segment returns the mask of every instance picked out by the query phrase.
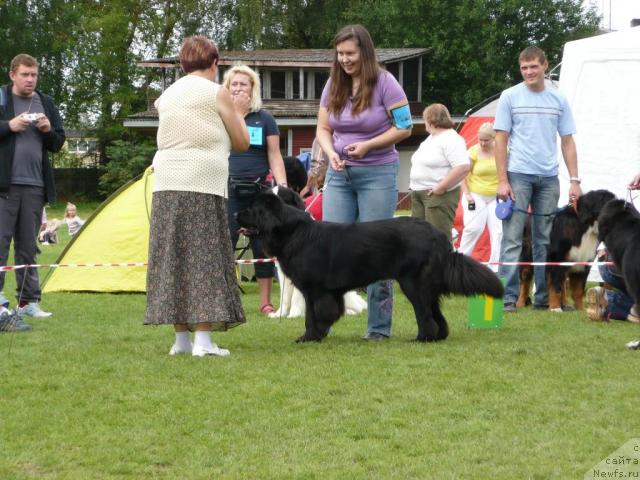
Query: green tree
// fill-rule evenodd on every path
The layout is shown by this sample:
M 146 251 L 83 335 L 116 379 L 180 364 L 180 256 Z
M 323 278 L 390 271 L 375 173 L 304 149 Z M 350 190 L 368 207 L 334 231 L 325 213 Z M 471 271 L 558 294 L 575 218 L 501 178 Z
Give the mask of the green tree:
M 332 39 L 339 28 L 348 23 L 362 23 L 369 29 L 378 47 L 427 47 L 431 49 L 424 68 L 424 102 L 443 102 L 458 114 L 486 97 L 519 80 L 517 54 L 525 45 L 538 44 L 546 50 L 552 65 L 558 63 L 564 42 L 593 34 L 597 28 L 598 19 L 593 10 L 584 10 L 581 0 L 218 0 L 5 0 L 0 0 L 0 68 L 6 73 L 10 60 L 16 53 L 29 52 L 41 61 L 40 88 L 53 95 L 61 108 L 67 126 L 91 131 L 98 139 L 102 158 L 109 161 L 109 146 L 117 139 L 136 140 L 121 126 L 126 116 L 146 109 L 147 92 L 158 88 L 159 71 L 136 67 L 138 60 L 175 55 L 183 36 L 199 33 L 208 35 L 226 49 L 279 48 L 330 48 Z
M 592 35 L 596 32 L 599 20 L 593 8 L 585 10 L 581 0 L 361 0 L 358 7 L 351 10 L 359 12 L 353 19 L 366 25 L 378 47 L 428 47 L 432 50 L 425 63 L 424 101 L 445 103 L 452 111 L 463 113 L 470 106 L 520 80 L 517 58 L 523 48 L 533 44 L 538 45 L 547 52 L 551 66 L 560 62 L 564 42 Z
M 135 137 L 130 141 L 118 140 L 114 140 L 108 148 L 108 153 L 110 160 L 103 168 L 103 172 L 99 181 L 99 190 L 101 194 L 108 196 L 124 184 L 141 174 L 151 164 L 156 148 L 154 139 L 146 137 Z

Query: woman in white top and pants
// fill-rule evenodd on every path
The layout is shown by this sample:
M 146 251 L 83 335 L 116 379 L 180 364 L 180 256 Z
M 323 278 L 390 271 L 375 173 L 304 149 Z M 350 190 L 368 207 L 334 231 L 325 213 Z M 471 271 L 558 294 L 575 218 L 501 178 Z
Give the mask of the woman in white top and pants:
M 411 159 L 410 183 L 412 206 L 412 216 L 428 221 L 445 234 L 448 239 L 452 240 L 451 233 L 456 210 L 460 195 L 460 185 L 470 169 L 470 164 L 464 139 L 453 128 L 454 124 L 446 107 L 441 104 L 431 104 L 423 112 L 426 129 L 430 135 L 421 144 Z

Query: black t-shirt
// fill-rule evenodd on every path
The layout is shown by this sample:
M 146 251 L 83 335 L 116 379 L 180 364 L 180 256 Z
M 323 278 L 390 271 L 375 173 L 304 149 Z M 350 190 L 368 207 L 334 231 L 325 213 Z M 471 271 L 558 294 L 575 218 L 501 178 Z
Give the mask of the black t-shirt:
M 262 109 L 256 112 L 252 112 L 245 116 L 245 122 L 249 132 L 250 142 L 250 149 L 246 152 L 231 151 L 229 158 L 229 175 L 232 177 L 258 177 L 265 176 L 269 170 L 267 136 L 279 135 L 278 125 L 273 117 L 268 111 Z
M 14 157 L 12 165 L 11 183 L 17 185 L 27 185 L 43 187 L 44 185 L 42 167 L 42 154 L 43 146 L 42 137 L 34 122 L 24 131 L 16 134 Z M 14 109 L 17 116 L 23 113 L 44 113 L 44 109 L 39 95 L 35 91 L 31 97 L 22 97 L 14 94 L 13 99 Z

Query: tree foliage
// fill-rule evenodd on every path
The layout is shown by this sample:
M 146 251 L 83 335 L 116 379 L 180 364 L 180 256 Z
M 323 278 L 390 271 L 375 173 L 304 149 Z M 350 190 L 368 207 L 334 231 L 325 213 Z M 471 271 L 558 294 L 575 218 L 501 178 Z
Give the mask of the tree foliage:
M 547 53 L 552 66 L 560 61 L 563 45 L 568 41 L 592 35 L 596 32 L 599 20 L 593 8 L 585 9 L 582 0 L 339 0 L 273 1 L 239 0 L 230 6 L 231 27 L 226 39 L 226 48 L 330 48 L 333 36 L 343 26 L 350 23 L 362 23 L 369 30 L 377 47 L 395 48 L 424 47 L 431 49 L 424 66 L 424 103 L 439 102 L 448 105 L 452 111 L 461 113 L 487 97 L 520 80 L 517 58 L 523 47 L 534 44 L 541 46 Z
M 114 192 L 122 185 L 141 174 L 151 163 L 156 149 L 156 145 L 153 139 L 142 137 L 137 137 L 134 141 L 114 140 L 108 148 L 108 153 L 110 160 L 107 165 L 103 167 L 103 172 L 100 177 L 99 184 L 99 190 L 101 194 L 107 196 Z
M 593 34 L 599 21 L 592 10 L 584 10 L 582 0 L 37 0 L 0 0 L 0 68 L 6 73 L 11 58 L 17 53 L 28 52 L 41 61 L 40 88 L 53 95 L 60 106 L 67 125 L 91 131 L 99 140 L 100 152 L 109 159 L 108 147 L 116 140 L 128 137 L 121 123 L 130 113 L 145 110 L 148 91 L 157 87 L 158 71 L 136 67 L 139 60 L 175 55 L 182 38 L 199 32 L 208 35 L 226 49 L 293 48 L 330 48 L 332 39 L 339 28 L 350 23 L 361 23 L 368 28 L 378 47 L 426 47 L 431 49 L 424 67 L 424 102 L 443 102 L 459 114 L 484 98 L 519 80 L 517 53 L 527 45 L 537 44 L 547 51 L 551 65 L 559 62 L 564 42 Z

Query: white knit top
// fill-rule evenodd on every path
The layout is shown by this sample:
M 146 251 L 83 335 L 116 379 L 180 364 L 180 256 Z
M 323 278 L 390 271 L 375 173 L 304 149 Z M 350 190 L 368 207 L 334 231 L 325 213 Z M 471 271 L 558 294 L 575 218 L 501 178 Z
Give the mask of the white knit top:
M 231 146 L 231 142 L 223 122 L 217 110 L 217 94 L 221 86 L 204 78 L 193 75 L 186 75 L 170 86 L 155 102 L 159 115 L 159 126 L 157 134 L 158 150 L 153 160 L 154 172 L 154 191 L 187 191 L 227 196 L 228 160 Z

